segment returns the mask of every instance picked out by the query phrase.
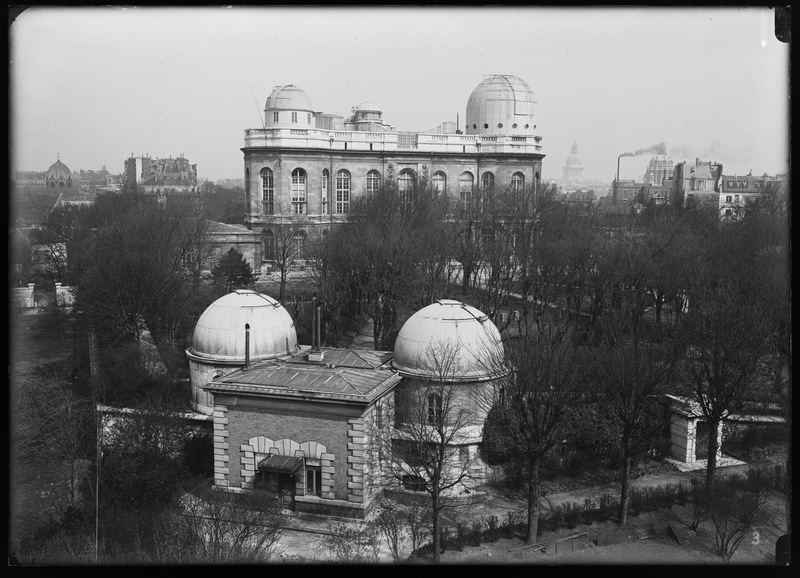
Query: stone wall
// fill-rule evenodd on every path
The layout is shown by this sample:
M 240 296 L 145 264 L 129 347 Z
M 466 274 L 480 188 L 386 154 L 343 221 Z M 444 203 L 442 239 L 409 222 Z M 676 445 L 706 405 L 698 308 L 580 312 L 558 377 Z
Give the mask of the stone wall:
M 18 287 L 12 288 L 11 300 L 14 305 L 18 307 L 31 308 L 35 307 L 34 293 L 35 283 L 29 283 L 27 287 Z

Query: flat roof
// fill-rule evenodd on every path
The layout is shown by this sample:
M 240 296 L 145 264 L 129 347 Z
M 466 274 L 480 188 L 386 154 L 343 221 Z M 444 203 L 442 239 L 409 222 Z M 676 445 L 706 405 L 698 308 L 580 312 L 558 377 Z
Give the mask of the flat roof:
M 284 361 L 273 360 L 253 364 L 247 368 L 238 369 L 204 386 L 208 390 L 215 392 L 271 397 L 313 398 L 333 401 L 369 403 L 402 379 L 389 365 L 394 353 L 386 352 L 322 348 L 323 361 L 308 361 L 309 349 Z

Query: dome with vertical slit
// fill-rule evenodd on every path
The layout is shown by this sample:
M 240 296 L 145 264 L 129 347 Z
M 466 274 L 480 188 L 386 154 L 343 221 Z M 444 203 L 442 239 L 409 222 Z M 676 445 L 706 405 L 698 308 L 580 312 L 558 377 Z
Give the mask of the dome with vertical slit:
M 214 301 L 202 314 L 195 327 L 192 346 L 188 352 L 190 358 L 213 363 L 245 363 L 247 337 L 249 325 L 249 361 L 254 362 L 293 354 L 298 351 L 297 335 L 292 317 L 279 302 L 266 295 L 250 290 L 236 290 Z
M 506 373 L 504 362 L 504 351 L 499 332 L 488 316 L 475 308 L 455 300 L 442 299 L 418 311 L 404 323 L 396 339 L 392 366 L 404 376 L 445 381 L 483 381 L 497 378 Z

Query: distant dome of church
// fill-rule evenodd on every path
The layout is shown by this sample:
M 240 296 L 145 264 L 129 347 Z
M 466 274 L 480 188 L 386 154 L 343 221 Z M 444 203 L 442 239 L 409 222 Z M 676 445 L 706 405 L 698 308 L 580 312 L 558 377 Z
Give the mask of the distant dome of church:
M 212 363 L 225 362 L 245 363 L 245 349 L 247 337 L 246 325 L 249 325 L 249 358 L 250 362 L 280 357 L 295 353 L 298 349 L 296 332 L 292 317 L 279 302 L 263 294 L 249 290 L 236 290 L 214 301 L 200 317 L 195 327 L 192 346 L 189 351 L 190 357 Z
M 656 185 L 662 185 L 664 180 L 672 177 L 674 169 L 674 163 L 670 156 L 665 153 L 660 153 L 653 156 L 650 160 L 644 176 L 644 182 Z
M 265 110 L 270 111 L 285 110 L 313 112 L 313 108 L 310 99 L 304 91 L 293 85 L 280 86 L 275 87 L 267 100 Z
M 45 178 L 47 182 L 72 182 L 72 174 L 69 168 L 63 163 L 59 159 L 48 168 Z
M 453 382 L 483 381 L 496 378 L 504 373 L 503 366 L 504 351 L 499 331 L 486 315 L 477 309 L 458 301 L 442 299 L 416 312 L 404 323 L 396 339 L 392 366 L 404 376 Z
M 577 143 L 573 143 L 572 150 L 571 154 L 567 157 L 566 164 L 567 167 L 583 167 L 582 162 L 578 156 L 578 148 Z
M 536 102 L 533 92 L 524 80 L 512 75 L 491 75 L 484 79 L 473 91 L 468 99 L 466 115 L 466 133 L 482 135 L 534 135 L 536 127 Z

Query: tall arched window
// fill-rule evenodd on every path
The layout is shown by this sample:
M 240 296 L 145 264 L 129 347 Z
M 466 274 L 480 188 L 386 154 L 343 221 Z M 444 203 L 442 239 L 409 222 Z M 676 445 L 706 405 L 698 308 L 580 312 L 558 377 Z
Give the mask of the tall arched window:
M 245 167 L 245 171 L 244 175 L 245 177 L 244 181 L 244 185 L 246 197 L 246 206 L 248 212 L 253 210 L 251 205 L 250 184 L 250 171 L 249 167 Z
M 336 175 L 336 214 L 345 214 L 349 213 L 350 201 L 350 173 L 345 170 L 339 170 Z
M 297 168 L 292 173 L 291 195 L 292 209 L 292 214 L 306 214 L 307 210 L 306 209 L 307 192 L 306 188 L 307 182 L 307 177 L 306 173 L 303 169 Z
M 263 259 L 268 260 L 274 260 L 275 256 L 275 243 L 274 234 L 269 230 L 262 230 L 263 258 Z
M 459 179 L 459 188 L 462 206 L 465 210 L 469 209 L 472 202 L 472 198 L 474 178 L 472 174 L 468 171 L 462 173 Z
M 481 187 L 483 191 L 490 191 L 494 188 L 495 180 L 494 174 L 488 171 L 483 173 L 481 183 Z
M 432 187 L 434 194 L 442 194 L 446 193 L 446 176 L 443 172 L 439 171 L 432 176 Z
M 371 194 L 377 192 L 380 186 L 381 178 L 380 173 L 375 170 L 370 170 L 366 176 L 366 190 L 367 194 Z
M 293 236 L 293 240 L 295 251 L 295 257 L 298 259 L 306 259 L 306 242 L 307 236 L 304 231 L 301 230 L 296 232 Z
M 512 175 L 511 182 L 511 186 L 513 191 L 517 192 L 522 191 L 524 187 L 524 183 L 525 179 L 523 173 L 517 172 Z
M 274 214 L 274 178 L 273 171 L 268 168 L 263 168 L 260 172 L 262 188 L 262 212 L 267 215 Z
M 414 187 L 416 179 L 415 173 L 410 169 L 403 169 L 398 176 L 398 192 L 401 208 L 406 209 L 410 208 L 413 201 Z
M 322 206 L 322 214 L 327 214 L 328 212 L 329 183 L 330 174 L 328 169 L 323 169 L 322 174 L 321 194 Z

